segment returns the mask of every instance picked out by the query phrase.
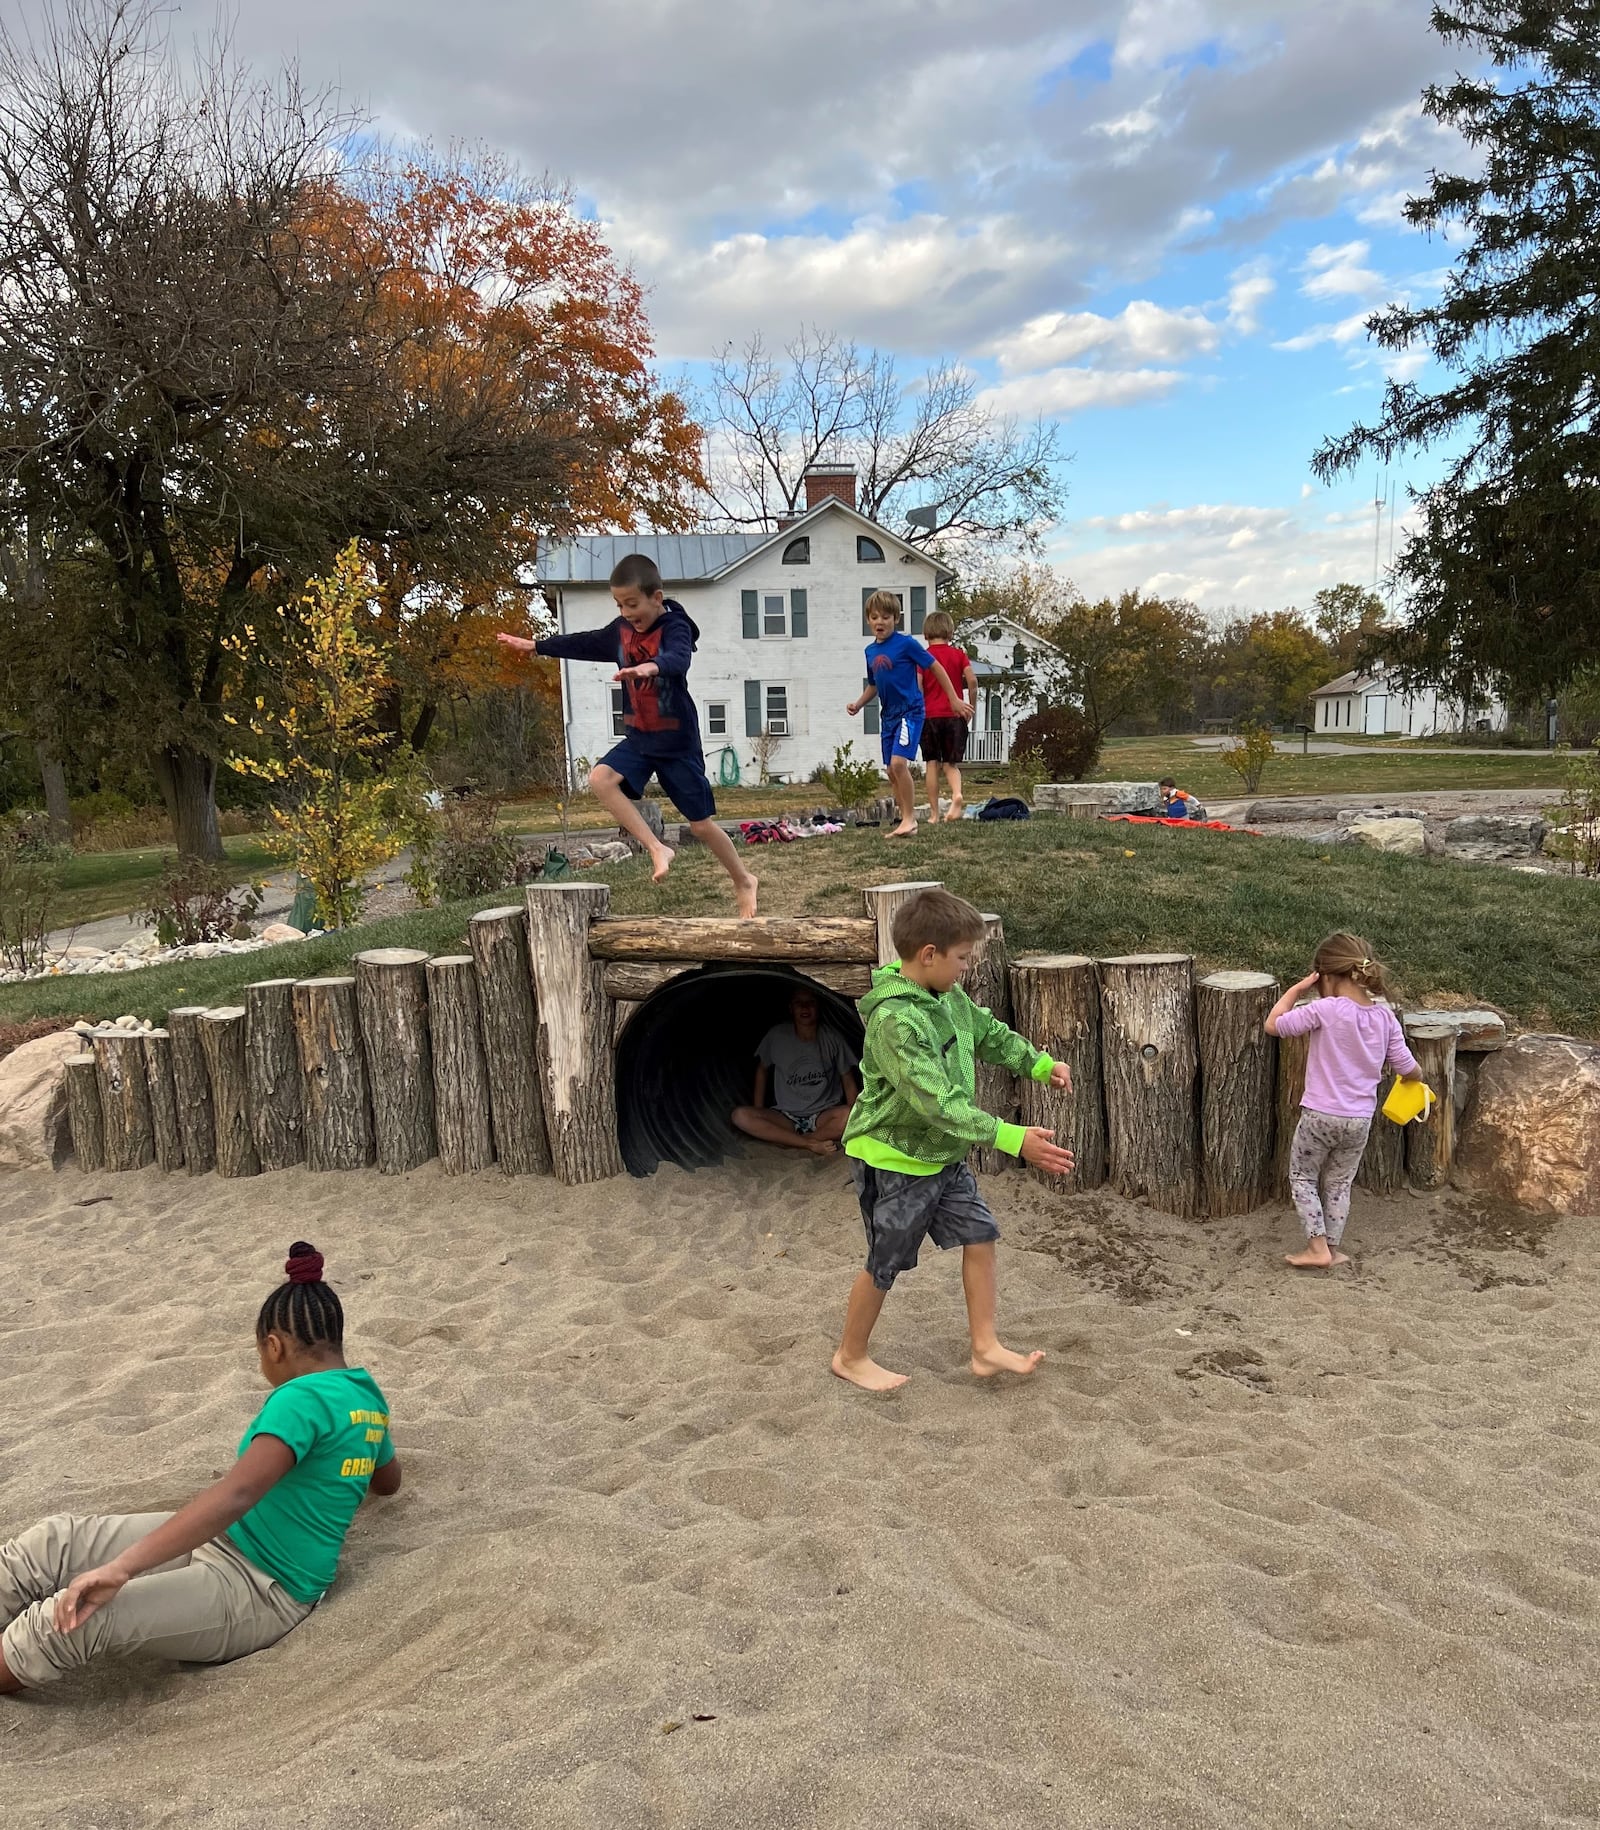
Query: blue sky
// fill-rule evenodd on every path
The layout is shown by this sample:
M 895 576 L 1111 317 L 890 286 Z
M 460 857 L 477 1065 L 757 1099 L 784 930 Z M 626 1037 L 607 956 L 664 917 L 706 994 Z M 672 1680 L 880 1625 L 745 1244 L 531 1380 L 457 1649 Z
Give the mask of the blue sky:
M 998 407 L 1059 419 L 1070 463 L 1067 518 L 1046 537 L 1050 557 L 1091 594 L 1137 586 L 1188 596 L 1210 611 L 1304 604 L 1322 583 L 1372 578 L 1372 475 L 1326 490 L 1313 486 L 1308 460 L 1319 439 L 1376 410 L 1386 366 L 1359 328 L 1362 316 L 1391 299 L 1431 294 L 1449 254 L 1403 227 L 1400 201 L 1464 153 L 1421 116 L 1418 94 L 1456 61 L 1428 32 L 1425 0 L 810 0 L 603 0 L 531 11 L 509 0 L 239 0 L 237 42 L 262 62 L 297 56 L 308 79 L 341 83 L 393 134 L 486 142 L 571 183 L 648 285 L 663 368 L 692 370 L 721 345 L 759 331 L 776 343 L 810 323 L 895 351 L 907 373 L 942 357 L 966 363 Z M 1427 460 L 1389 480 L 1427 483 Z

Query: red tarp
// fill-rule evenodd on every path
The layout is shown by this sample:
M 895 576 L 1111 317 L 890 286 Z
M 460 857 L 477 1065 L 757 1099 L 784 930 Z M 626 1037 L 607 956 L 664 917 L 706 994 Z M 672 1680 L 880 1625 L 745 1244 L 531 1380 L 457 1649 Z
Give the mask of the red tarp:
M 1108 822 L 1118 822 L 1148 824 L 1157 824 L 1169 827 L 1233 832 L 1231 831 L 1250 832 L 1248 828 L 1236 827 L 1222 821 L 1204 820 L 1198 821 L 1186 818 L 1171 818 L 1163 816 L 1147 816 L 1128 814 L 1104 816 Z

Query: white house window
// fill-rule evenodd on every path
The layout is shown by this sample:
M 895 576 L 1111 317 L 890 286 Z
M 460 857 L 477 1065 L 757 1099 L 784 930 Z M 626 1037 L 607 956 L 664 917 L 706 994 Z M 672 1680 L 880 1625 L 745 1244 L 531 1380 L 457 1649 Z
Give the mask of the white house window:
M 710 702 L 707 706 L 707 733 L 713 736 L 725 736 L 727 732 L 727 719 L 728 707 L 726 702 Z
M 767 684 L 765 688 L 765 724 L 768 731 L 776 735 L 787 735 L 789 728 L 789 705 L 787 684 Z
M 613 736 L 618 737 L 625 735 L 624 719 L 625 715 L 625 697 L 623 688 L 618 687 L 611 690 L 611 719 Z
M 991 732 L 997 732 L 1003 729 L 1003 718 L 1002 699 L 999 693 L 991 690 L 986 695 L 986 705 L 985 728 Z
M 810 544 L 809 537 L 797 537 L 785 547 L 782 557 L 782 563 L 786 565 L 808 565 L 810 560 Z
M 881 545 L 871 538 L 864 536 L 857 536 L 857 555 L 858 563 L 885 563 L 885 555 Z
M 781 637 L 787 634 L 786 598 L 780 594 L 768 594 L 763 597 L 763 635 Z

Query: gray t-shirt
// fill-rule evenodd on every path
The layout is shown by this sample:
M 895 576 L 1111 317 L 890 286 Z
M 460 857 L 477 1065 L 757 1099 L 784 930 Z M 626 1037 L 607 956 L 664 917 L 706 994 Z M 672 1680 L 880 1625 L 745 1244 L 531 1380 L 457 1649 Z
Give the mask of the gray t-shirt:
M 793 1117 L 812 1117 L 844 1102 L 843 1073 L 851 1064 L 851 1053 L 838 1033 L 820 1025 L 816 1037 L 808 1042 L 798 1035 L 792 1022 L 784 1022 L 767 1031 L 757 1051 L 757 1059 L 773 1071 L 773 1099 L 779 1110 Z

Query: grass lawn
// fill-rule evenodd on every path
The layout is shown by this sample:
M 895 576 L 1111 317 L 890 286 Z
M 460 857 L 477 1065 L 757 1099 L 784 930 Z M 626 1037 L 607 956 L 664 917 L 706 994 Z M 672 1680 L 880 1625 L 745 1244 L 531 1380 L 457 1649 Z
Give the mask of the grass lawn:
M 1441 994 L 1495 1003 L 1526 1025 L 1600 1036 L 1600 885 L 1489 868 L 1228 834 L 1040 820 L 1024 825 L 947 825 L 890 845 L 875 829 L 756 850 L 750 860 L 763 880 L 763 908 L 773 914 L 861 913 L 860 886 L 899 879 L 936 879 L 1004 918 L 1013 951 L 1061 950 L 1100 955 L 1149 950 L 1192 951 L 1204 971 L 1225 966 L 1267 968 L 1287 982 L 1305 972 L 1317 941 L 1333 927 L 1364 933 L 1394 972 L 1402 998 L 1415 1005 Z M 518 899 L 507 894 L 391 920 L 323 939 L 231 958 L 164 966 L 117 977 L 56 979 L 0 988 L 0 1021 L 55 1014 L 163 1016 L 173 1003 L 230 1003 L 250 980 L 337 971 L 362 947 L 404 945 L 455 952 L 474 908 Z M 690 847 L 658 888 L 638 861 L 599 872 L 612 886 L 615 913 L 731 913 L 725 877 L 705 851 Z
M 74 854 L 65 869 L 62 891 L 52 906 L 51 923 L 53 929 L 68 928 L 101 918 L 136 911 L 176 854 L 175 848 L 146 847 L 131 850 Z M 259 878 L 285 868 L 281 859 L 268 852 L 257 834 L 223 838 L 228 865 L 236 882 Z
M 1567 766 L 1564 759 L 1546 752 L 1514 751 L 1437 755 L 1361 750 L 1345 755 L 1277 755 L 1268 763 L 1257 797 L 1320 795 L 1338 797 L 1375 795 L 1398 800 L 1407 792 L 1489 789 L 1539 789 L 1559 793 Z M 1115 780 L 1157 780 L 1169 774 L 1203 798 L 1220 801 L 1246 799 L 1238 776 L 1224 766 L 1217 751 L 1197 750 L 1187 737 L 1112 739 L 1105 746 L 1093 778 Z

